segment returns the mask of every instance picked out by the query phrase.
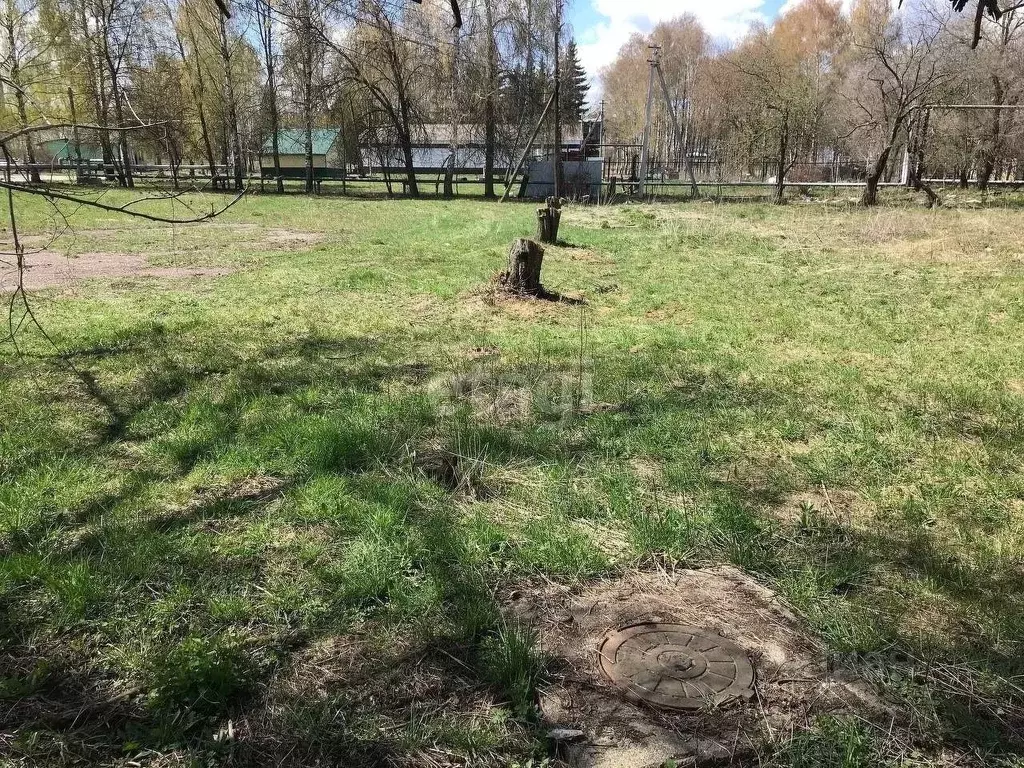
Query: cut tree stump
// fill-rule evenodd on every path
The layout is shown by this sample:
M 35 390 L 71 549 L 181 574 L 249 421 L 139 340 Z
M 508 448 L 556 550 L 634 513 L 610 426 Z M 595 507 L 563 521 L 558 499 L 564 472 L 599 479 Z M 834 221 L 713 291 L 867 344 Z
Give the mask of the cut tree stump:
M 538 221 L 537 238 L 543 243 L 557 243 L 557 238 L 560 219 L 560 201 L 554 197 L 548 197 L 546 201 L 546 206 L 537 209 Z
M 544 251 L 543 247 L 535 241 L 524 238 L 517 238 L 511 245 L 507 259 L 507 271 L 501 274 L 500 282 L 504 289 L 512 293 L 538 296 L 544 293 L 540 278 Z

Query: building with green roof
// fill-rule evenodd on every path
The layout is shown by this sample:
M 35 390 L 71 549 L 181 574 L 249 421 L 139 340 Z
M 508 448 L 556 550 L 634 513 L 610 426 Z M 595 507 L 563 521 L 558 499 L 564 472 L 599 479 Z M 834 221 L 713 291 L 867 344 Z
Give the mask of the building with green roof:
M 340 130 L 335 128 L 318 128 L 312 130 L 313 167 L 334 167 L 341 164 Z M 278 149 L 281 168 L 305 168 L 305 149 L 306 135 L 304 129 L 283 129 L 278 132 Z M 261 155 L 261 168 L 272 168 L 274 164 L 272 141 L 269 137 L 263 145 Z
M 72 141 L 66 137 L 61 137 L 40 142 L 36 145 L 38 149 L 37 156 L 37 162 L 64 164 L 74 164 L 77 160 L 78 155 Z M 102 147 L 87 143 L 81 143 L 79 150 L 83 161 L 96 160 L 102 161 L 103 155 Z

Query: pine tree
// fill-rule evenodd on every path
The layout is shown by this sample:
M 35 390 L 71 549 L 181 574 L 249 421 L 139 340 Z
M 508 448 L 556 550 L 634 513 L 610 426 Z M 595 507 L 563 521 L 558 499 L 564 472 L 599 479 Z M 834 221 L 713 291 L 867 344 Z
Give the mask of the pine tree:
M 578 58 L 578 52 L 575 40 L 571 39 L 568 44 L 561 66 L 562 94 L 560 98 L 562 113 L 566 121 L 578 123 L 582 121 L 587 94 L 589 90 L 588 77 Z

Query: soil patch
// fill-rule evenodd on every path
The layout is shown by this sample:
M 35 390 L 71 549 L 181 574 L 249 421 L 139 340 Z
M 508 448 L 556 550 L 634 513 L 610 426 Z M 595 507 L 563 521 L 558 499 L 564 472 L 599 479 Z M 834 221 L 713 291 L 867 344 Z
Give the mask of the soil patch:
M 712 569 L 630 574 L 622 579 L 571 588 L 551 583 L 517 590 L 507 597 L 512 614 L 538 630 L 542 649 L 552 660 L 550 683 L 541 693 L 540 710 L 556 735 L 572 732 L 576 737 L 560 744 L 560 752 L 571 767 L 603 768 L 660 766 L 673 759 L 679 766 L 737 758 L 754 753 L 777 737 L 784 738 L 824 713 L 850 711 L 882 713 L 886 708 L 866 684 L 828 670 L 822 646 L 804 631 L 799 620 L 772 592 L 738 569 L 723 566 Z M 671 622 L 698 627 L 721 636 L 747 653 L 755 670 L 755 694 L 750 701 L 738 699 L 696 713 L 661 709 L 631 700 L 599 672 L 598 649 L 610 630 L 642 622 Z
M 297 231 L 285 229 L 272 229 L 262 232 L 255 232 L 261 244 L 283 247 L 318 244 L 326 239 L 324 234 L 311 232 Z
M 26 290 L 69 286 L 80 280 L 95 278 L 145 277 L 150 278 L 209 278 L 227 275 L 235 272 L 235 268 L 220 266 L 185 267 L 160 267 L 151 265 L 145 255 L 110 252 L 84 253 L 74 257 L 48 250 L 26 254 L 23 283 Z M 0 274 L 0 291 L 12 291 L 18 286 L 18 277 L 15 268 L 6 266 Z
M 568 257 L 570 261 L 576 261 L 588 263 L 603 264 L 615 264 L 614 259 L 599 255 L 588 249 L 572 249 L 568 251 Z
M 506 317 L 516 320 L 561 320 L 567 318 L 577 319 L 579 315 L 571 312 L 587 302 L 582 296 L 570 296 L 555 292 L 551 292 L 542 297 L 512 295 L 498 289 L 495 284 L 461 295 L 459 303 L 462 312 L 476 316 L 482 313 Z
M 866 505 L 856 494 L 850 491 L 833 489 L 829 490 L 823 487 L 819 489 L 809 489 L 787 495 L 777 504 L 770 508 L 770 513 L 782 523 L 805 526 L 818 524 L 835 525 L 853 525 L 855 521 L 863 519 L 867 516 Z
M 479 347 L 474 347 L 466 353 L 466 357 L 471 360 L 478 360 L 492 358 L 496 358 L 500 356 L 500 350 L 495 347 L 489 346 L 483 346 Z

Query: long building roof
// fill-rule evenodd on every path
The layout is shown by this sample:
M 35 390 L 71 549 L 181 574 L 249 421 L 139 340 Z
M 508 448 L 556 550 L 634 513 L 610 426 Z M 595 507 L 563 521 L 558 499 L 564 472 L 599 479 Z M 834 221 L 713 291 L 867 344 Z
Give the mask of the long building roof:
M 304 129 L 280 129 L 278 133 L 278 150 L 280 155 L 305 155 L 306 134 Z M 340 135 L 340 129 L 332 128 L 317 128 L 312 130 L 312 151 L 314 155 L 326 155 L 337 141 Z M 272 151 L 272 140 L 268 137 L 263 146 L 263 153 L 269 155 Z

